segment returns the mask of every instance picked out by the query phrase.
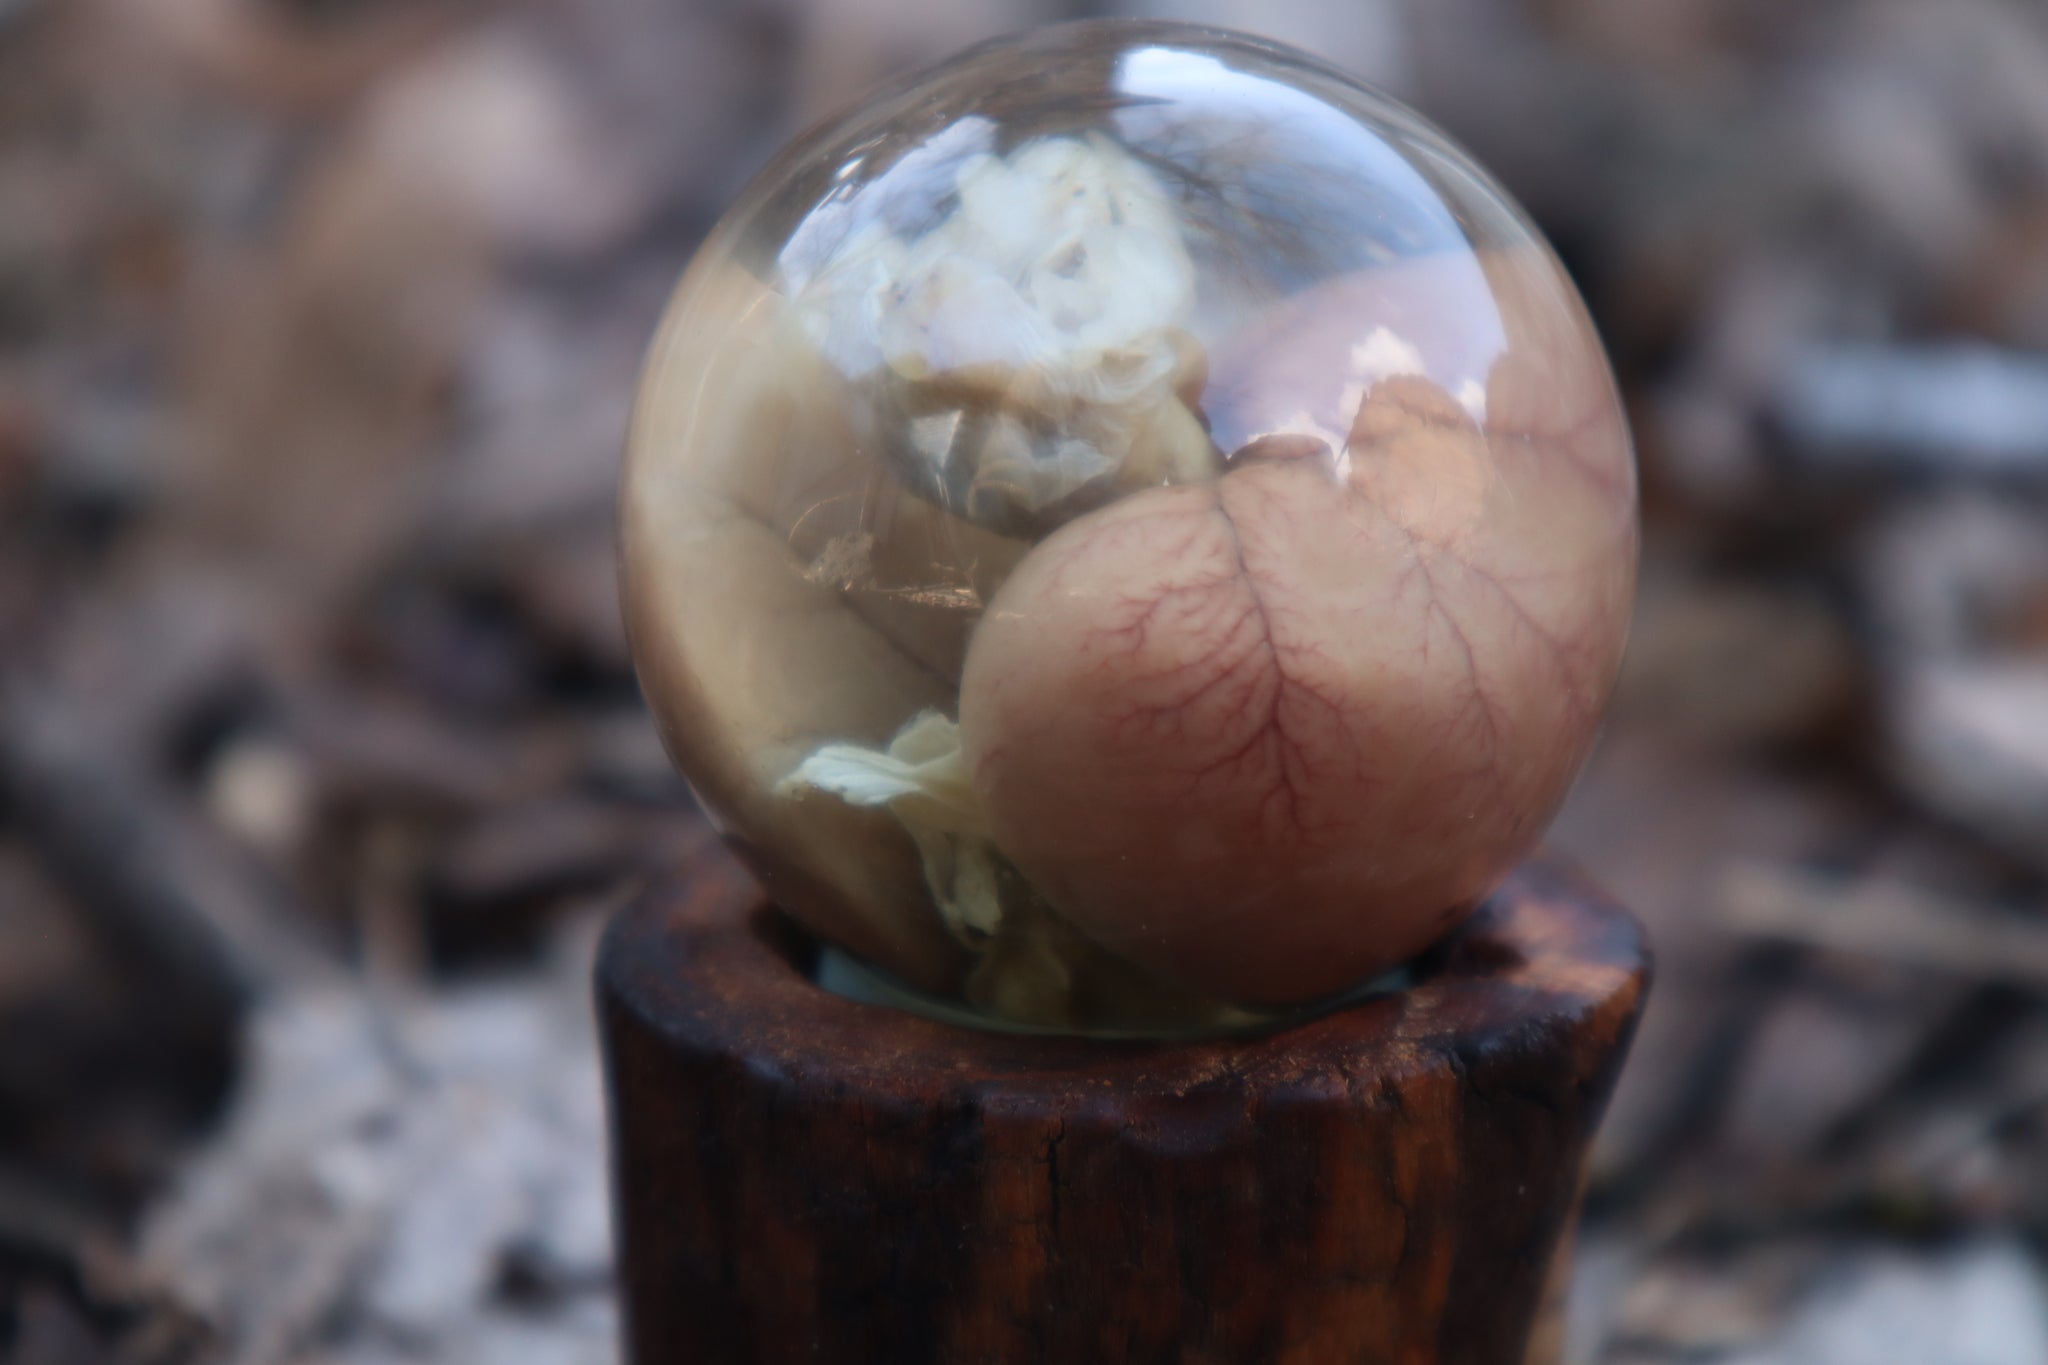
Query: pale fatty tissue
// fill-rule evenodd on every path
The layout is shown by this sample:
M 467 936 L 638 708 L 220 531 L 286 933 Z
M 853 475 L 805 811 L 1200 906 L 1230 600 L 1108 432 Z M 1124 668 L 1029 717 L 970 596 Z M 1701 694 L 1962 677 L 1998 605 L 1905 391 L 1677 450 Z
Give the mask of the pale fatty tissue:
M 1583 758 L 1620 657 L 1637 551 L 1633 459 L 1611 376 L 1575 291 L 1538 235 L 1483 171 L 1413 114 L 1294 53 L 1188 25 L 1077 24 L 982 47 L 800 143 L 760 176 L 710 238 L 679 288 L 648 360 L 621 500 L 627 597 L 641 677 L 673 753 L 714 817 L 782 904 L 827 938 L 911 985 L 1022 1023 L 1167 1031 L 1233 1026 L 1334 994 L 1408 959 L 1450 930 L 1537 840 Z

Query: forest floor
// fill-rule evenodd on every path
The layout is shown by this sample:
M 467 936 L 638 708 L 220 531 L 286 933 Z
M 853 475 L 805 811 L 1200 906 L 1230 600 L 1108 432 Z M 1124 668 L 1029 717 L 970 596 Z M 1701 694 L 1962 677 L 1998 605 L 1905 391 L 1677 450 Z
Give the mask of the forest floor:
M 721 207 L 780 141 L 885 75 L 1001 31 L 1076 13 L 1049 0 L 970 0 L 934 17 L 909 0 L 682 5 L 665 0 L 0 0 L 0 1358 L 24 1363 L 608 1361 L 615 1355 L 599 1077 L 586 1000 L 595 928 L 637 883 L 710 839 L 639 703 L 615 598 L 612 491 L 637 364 L 667 291 Z M 1471 146 L 1544 225 L 1587 294 L 1628 397 L 1643 467 L 1646 540 L 1639 619 L 1605 739 L 1553 836 L 1650 924 L 1660 979 L 1597 1154 L 1573 1308 L 1574 1362 L 2039 1365 L 2048 1355 L 2048 144 L 2048 22 L 2023 3 L 1897 0 L 1456 0 L 1206 1 L 1173 12 L 1272 32 L 1392 88 Z

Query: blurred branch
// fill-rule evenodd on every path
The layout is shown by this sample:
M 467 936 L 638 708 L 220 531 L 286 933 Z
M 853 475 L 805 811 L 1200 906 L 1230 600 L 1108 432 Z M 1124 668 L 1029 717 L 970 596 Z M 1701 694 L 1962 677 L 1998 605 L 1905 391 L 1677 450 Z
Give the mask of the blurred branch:
M 1741 862 L 1723 875 L 1716 897 L 1724 925 L 1739 933 L 1854 954 L 1909 967 L 2048 990 L 2048 923 L 2012 915 L 1995 915 L 1974 904 L 1952 900 L 1893 881 L 1846 882 L 1821 874 L 1755 862 Z
M 1984 344 L 1860 344 L 1837 342 L 1808 345 L 1795 352 L 1776 390 L 1772 410 L 1804 461 L 1822 469 L 1895 467 L 1911 471 L 2002 476 L 2048 481 L 2048 357 Z
M 311 922 L 275 884 L 202 822 L 158 778 L 120 750 L 98 742 L 97 733 L 63 697 L 18 688 L 0 693 L 0 803 L 57 882 L 69 892 L 99 939 L 157 994 L 213 1016 L 235 1013 L 256 992 L 332 973 L 334 966 L 297 927 Z

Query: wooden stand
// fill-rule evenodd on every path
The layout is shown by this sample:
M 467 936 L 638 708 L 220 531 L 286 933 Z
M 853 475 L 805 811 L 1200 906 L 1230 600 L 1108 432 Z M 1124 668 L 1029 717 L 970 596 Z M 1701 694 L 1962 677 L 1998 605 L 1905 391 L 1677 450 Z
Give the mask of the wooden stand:
M 637 1365 L 1016 1365 L 1510 1364 L 1547 1358 L 1553 1333 L 1531 1332 L 1574 1212 L 1586 1147 L 1624 1056 L 1647 982 L 1646 955 L 1636 923 L 1552 863 L 1533 861 L 1418 969 L 1412 987 L 1262 1038 L 1167 1044 L 1017 1036 L 970 1030 L 840 998 L 809 981 L 812 947 L 722 858 L 684 879 L 656 886 L 615 921 L 600 954 L 597 988 L 611 1084 L 615 1193 L 628 1352 Z

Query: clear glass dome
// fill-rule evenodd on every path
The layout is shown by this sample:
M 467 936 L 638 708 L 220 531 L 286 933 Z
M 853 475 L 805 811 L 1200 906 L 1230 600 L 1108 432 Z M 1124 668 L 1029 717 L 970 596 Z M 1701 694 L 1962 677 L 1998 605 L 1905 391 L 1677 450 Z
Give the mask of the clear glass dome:
M 1621 654 L 1636 559 L 1636 483 L 1626 425 L 1603 354 L 1574 289 L 1526 217 L 1467 156 L 1406 108 L 1299 53 L 1213 29 L 1087 22 L 978 47 L 802 139 L 762 173 L 711 235 L 680 285 L 649 354 L 622 496 L 624 576 L 638 668 L 669 745 L 707 807 L 785 907 L 826 937 L 904 981 L 1010 1019 L 1064 1026 L 1202 1027 L 1331 996 L 1411 958 L 1456 924 L 1536 842 L 1584 757 Z

